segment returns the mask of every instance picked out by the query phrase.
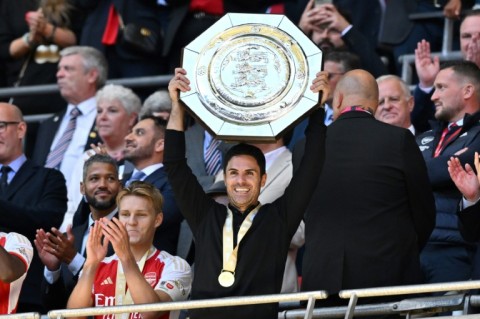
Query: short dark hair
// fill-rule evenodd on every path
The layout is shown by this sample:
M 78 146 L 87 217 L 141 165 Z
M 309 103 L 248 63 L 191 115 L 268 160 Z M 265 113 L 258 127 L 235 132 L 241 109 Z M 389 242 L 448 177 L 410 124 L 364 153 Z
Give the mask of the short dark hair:
M 164 138 L 167 124 L 167 121 L 159 117 L 151 115 L 141 116 L 140 121 L 142 121 L 147 119 L 151 119 L 154 123 L 155 133 L 156 140 Z
M 87 176 L 87 174 L 88 170 L 92 164 L 97 163 L 103 163 L 112 165 L 115 169 L 115 175 L 118 179 L 119 174 L 118 173 L 118 167 L 117 162 L 113 158 L 108 155 L 99 154 L 95 154 L 91 156 L 85 161 L 83 168 L 83 180 L 85 183 Z
M 450 61 L 442 63 L 440 69 L 442 70 L 450 68 L 458 77 L 467 81 L 474 85 L 476 93 L 480 98 L 480 69 L 474 62 L 463 60 L 459 61 Z
M 266 162 L 265 157 L 261 150 L 257 147 L 249 144 L 243 143 L 239 143 L 228 150 L 223 160 L 223 169 L 225 173 L 226 171 L 227 165 L 231 158 L 235 156 L 247 155 L 253 157 L 256 161 L 259 166 L 261 175 L 264 175 L 266 171 Z
M 360 59 L 357 55 L 351 52 L 344 50 L 333 49 L 325 54 L 325 62 L 329 61 L 341 64 L 345 73 L 352 70 L 361 68 L 361 64 Z

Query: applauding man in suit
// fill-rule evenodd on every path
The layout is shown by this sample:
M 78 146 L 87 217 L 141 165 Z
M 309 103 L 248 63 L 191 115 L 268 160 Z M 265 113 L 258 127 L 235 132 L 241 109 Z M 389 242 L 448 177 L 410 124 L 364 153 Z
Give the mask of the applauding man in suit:
M 80 184 L 80 190 L 90 208 L 90 214 L 88 220 L 83 224 L 72 228 L 67 226 L 67 233 L 63 234 L 56 228 L 52 228 L 50 232 L 46 232 L 42 229 L 38 229 L 35 244 L 39 255 L 45 267 L 42 289 L 44 306 L 48 309 L 61 309 L 66 307 L 67 300 L 77 281 L 79 273 L 85 261 L 86 241 L 90 228 L 94 221 L 104 217 L 111 219 L 117 212 L 115 199 L 121 187 L 118 177 L 118 171 L 116 161 L 108 155 L 95 154 L 86 161 L 83 170 L 83 180 Z

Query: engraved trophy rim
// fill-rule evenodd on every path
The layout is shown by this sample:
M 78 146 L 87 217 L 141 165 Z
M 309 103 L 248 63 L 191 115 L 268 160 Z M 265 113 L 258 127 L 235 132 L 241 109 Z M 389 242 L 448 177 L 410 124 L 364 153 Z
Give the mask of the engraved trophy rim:
M 280 134 L 306 114 L 317 104 L 318 96 L 309 90 L 309 85 L 320 69 L 322 58 L 322 51 L 285 16 L 269 14 L 248 14 L 228 13 L 193 41 L 184 49 L 182 66 L 191 80 L 191 91 L 181 93 L 180 97 L 190 111 L 219 139 L 240 141 L 246 140 L 265 141 L 275 141 Z

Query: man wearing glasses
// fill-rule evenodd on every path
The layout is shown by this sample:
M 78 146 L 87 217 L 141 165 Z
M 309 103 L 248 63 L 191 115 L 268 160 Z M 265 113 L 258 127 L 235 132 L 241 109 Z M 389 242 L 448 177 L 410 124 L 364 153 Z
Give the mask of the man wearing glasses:
M 67 202 L 65 180 L 61 172 L 51 169 L 38 166 L 26 158 L 22 148 L 27 128 L 20 110 L 12 104 L 0 103 L 0 230 L 8 232 L 16 232 L 23 235 L 33 242 L 37 229 L 41 228 L 46 229 L 53 227 L 59 227 L 62 221 Z M 21 292 L 17 312 L 37 312 L 44 313 L 39 296 L 40 292 L 40 285 L 43 274 L 43 266 L 37 255 L 35 254 Z

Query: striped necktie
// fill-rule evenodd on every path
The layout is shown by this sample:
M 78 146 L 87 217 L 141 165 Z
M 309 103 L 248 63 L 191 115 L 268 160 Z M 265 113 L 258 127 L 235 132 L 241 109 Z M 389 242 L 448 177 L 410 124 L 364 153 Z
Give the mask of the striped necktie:
M 205 155 L 204 154 L 206 173 L 211 176 L 212 176 L 216 175 L 221 168 L 222 160 L 222 156 L 220 151 L 218 148 L 219 144 L 220 146 L 221 141 L 216 139 L 212 139 L 206 150 Z
M 70 113 L 70 118 L 65 131 L 58 141 L 54 149 L 49 152 L 46 163 L 45 167 L 55 168 L 59 168 L 64 156 L 67 149 L 72 139 L 76 126 L 76 121 L 77 117 L 81 114 L 81 111 L 75 106 Z

